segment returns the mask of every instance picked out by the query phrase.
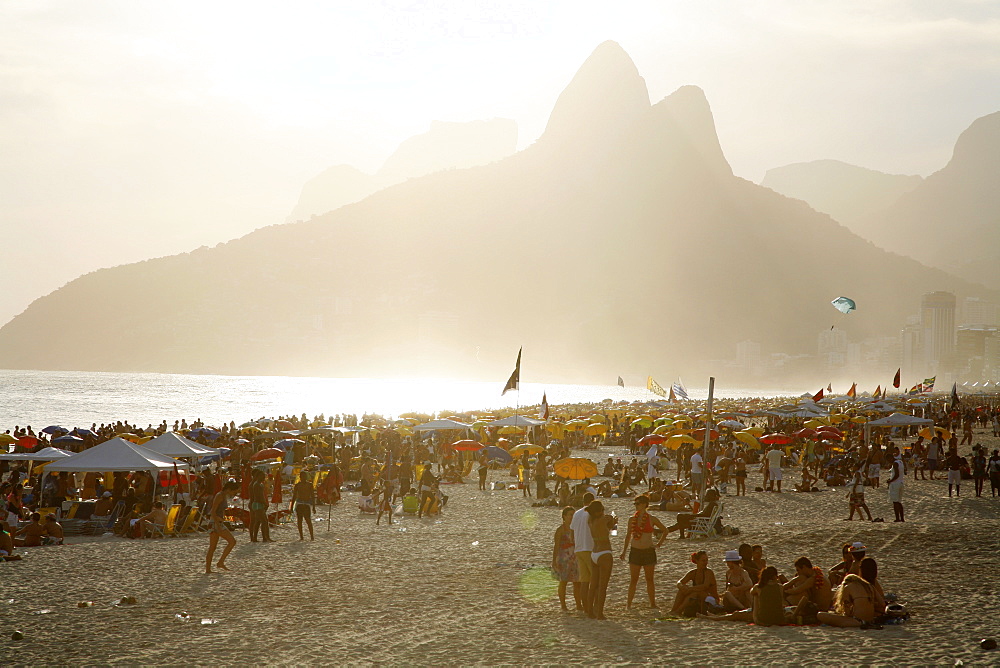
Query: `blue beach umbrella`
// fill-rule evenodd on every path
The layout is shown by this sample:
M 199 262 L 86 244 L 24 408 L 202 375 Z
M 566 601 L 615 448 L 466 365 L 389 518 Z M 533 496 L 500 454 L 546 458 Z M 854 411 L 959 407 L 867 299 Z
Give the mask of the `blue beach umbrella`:
M 89 436 L 93 438 L 97 438 L 98 436 L 97 434 L 89 429 L 83 428 L 76 428 L 72 431 L 81 437 L 85 436 Z
M 69 432 L 69 430 L 61 426 L 56 425 L 52 425 L 40 430 L 44 433 L 51 434 L 65 434 Z
M 297 444 L 304 443 L 304 441 L 297 439 L 284 439 L 275 442 L 272 446 L 278 448 L 285 450 L 296 445 Z
M 80 444 L 84 443 L 84 439 L 74 436 L 68 435 L 64 435 L 59 437 L 54 438 L 50 441 L 54 444 L 56 443 L 65 444 Z
M 505 464 L 512 462 L 512 456 L 505 450 L 496 446 L 487 446 L 485 449 L 487 456 L 490 460 L 498 460 Z

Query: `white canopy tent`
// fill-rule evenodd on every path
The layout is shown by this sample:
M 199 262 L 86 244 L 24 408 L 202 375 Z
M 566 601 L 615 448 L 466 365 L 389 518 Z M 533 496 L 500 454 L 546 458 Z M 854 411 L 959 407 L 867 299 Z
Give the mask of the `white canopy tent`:
M 75 453 L 50 446 L 34 452 L 24 453 L 8 453 L 0 454 L 0 460 L 13 461 L 52 461 L 73 456 Z
M 544 425 L 546 421 L 526 417 L 522 415 L 516 415 L 490 422 L 485 426 L 492 427 L 502 427 L 506 426 L 527 427 L 532 427 Z
M 115 438 L 71 456 L 54 462 L 45 466 L 46 472 L 60 471 L 79 472 L 148 471 L 154 472 L 172 470 L 175 466 L 182 470 L 187 470 L 187 464 L 121 438 Z
M 150 440 L 143 444 L 143 447 L 163 455 L 176 458 L 182 457 L 187 458 L 202 457 L 219 453 L 218 449 L 204 446 L 174 432 L 167 432 Z
M 455 430 L 467 430 L 471 428 L 471 425 L 448 419 L 437 419 L 414 427 L 415 431 Z
M 871 421 L 865 424 L 865 443 L 869 442 L 871 429 L 873 427 L 899 427 L 925 425 L 934 424 L 932 419 L 921 418 L 897 412 L 876 420 Z

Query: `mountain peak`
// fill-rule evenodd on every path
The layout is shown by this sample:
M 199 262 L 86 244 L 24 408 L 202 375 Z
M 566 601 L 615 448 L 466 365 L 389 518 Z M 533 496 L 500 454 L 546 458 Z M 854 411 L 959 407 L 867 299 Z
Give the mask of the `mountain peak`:
M 620 45 L 613 41 L 605 41 L 597 47 L 578 70 L 569 84 L 559 96 L 551 114 L 543 137 L 579 137 L 593 132 L 621 127 L 649 110 L 650 106 L 648 90 L 633 61 Z
M 954 149 L 951 165 L 968 166 L 976 170 L 989 171 L 992 177 L 1000 165 L 1000 153 L 997 149 L 1000 144 L 1000 111 L 978 118 L 959 136 Z

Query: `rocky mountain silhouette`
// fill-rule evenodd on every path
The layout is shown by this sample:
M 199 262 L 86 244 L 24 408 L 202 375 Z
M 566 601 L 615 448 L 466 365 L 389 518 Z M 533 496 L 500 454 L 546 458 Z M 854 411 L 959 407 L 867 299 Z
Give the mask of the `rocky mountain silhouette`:
M 873 213 L 862 221 L 867 237 L 880 246 L 915 258 L 928 265 L 944 269 L 968 280 L 982 283 L 994 289 L 1000 289 L 1000 159 L 1000 111 L 975 120 L 959 137 L 951 159 L 945 167 L 928 177 L 919 187 L 904 195 L 883 211 Z
M 835 160 L 818 160 L 809 162 L 792 164 L 768 170 L 760 184 L 784 195 L 805 201 L 817 211 L 828 214 L 861 236 L 866 237 L 866 230 L 863 224 L 865 218 L 893 204 L 903 195 L 919 187 L 924 179 L 918 175 L 896 175 L 884 173 Z
M 734 176 L 720 147 L 708 101 L 700 89 L 686 85 L 652 106 L 634 63 L 616 43 L 601 44 L 560 95 L 543 136 L 526 149 L 492 164 L 408 179 L 357 202 L 303 222 L 268 227 L 214 248 L 93 272 L 40 299 L 0 330 L 0 366 L 15 368 L 350 376 L 455 376 L 480 379 L 506 379 L 518 347 L 524 345 L 522 380 L 595 382 L 622 374 L 694 375 L 721 370 L 719 360 L 734 357 L 736 343 L 754 339 L 770 350 L 815 353 L 817 333 L 835 322 L 854 339 L 895 334 L 926 291 L 941 290 L 994 299 L 996 293 L 874 246 L 808 205 Z M 841 293 L 857 300 L 858 311 L 841 319 L 829 302 Z
M 337 165 L 329 168 L 305 184 L 299 199 L 286 222 L 293 222 L 331 211 L 345 204 L 359 201 L 383 188 L 408 179 L 448 169 L 458 169 L 487 164 L 511 155 L 517 148 L 517 125 L 513 120 L 496 118 L 491 120 L 466 122 L 466 123 L 433 121 L 428 132 L 410 138 L 404 141 L 375 174 L 369 174 L 348 165 Z

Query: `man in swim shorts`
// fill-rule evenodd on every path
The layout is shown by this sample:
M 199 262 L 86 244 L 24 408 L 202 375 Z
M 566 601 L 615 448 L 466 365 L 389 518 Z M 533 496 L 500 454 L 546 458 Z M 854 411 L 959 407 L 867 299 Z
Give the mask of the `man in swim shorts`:
M 591 614 L 589 588 L 593 572 L 593 563 L 591 557 L 593 546 L 593 539 L 589 524 L 590 515 L 586 511 L 587 505 L 594 501 L 594 495 L 588 492 L 583 496 L 584 506 L 575 512 L 571 521 L 570 527 L 574 534 L 575 554 L 577 560 L 579 575 L 579 585 L 581 589 L 581 598 L 584 603 L 585 612 L 589 615 Z

